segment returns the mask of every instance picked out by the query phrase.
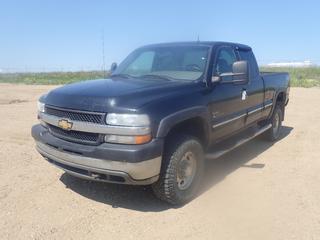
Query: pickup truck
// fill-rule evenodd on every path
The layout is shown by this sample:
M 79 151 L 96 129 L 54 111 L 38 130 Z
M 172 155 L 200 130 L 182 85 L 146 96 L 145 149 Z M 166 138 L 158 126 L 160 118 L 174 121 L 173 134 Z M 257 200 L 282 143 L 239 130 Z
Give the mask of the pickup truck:
M 183 204 L 195 197 L 203 175 L 206 161 L 216 158 L 261 134 L 270 141 L 275 141 L 279 138 L 287 104 L 289 99 L 289 75 L 285 73 L 260 73 L 254 54 L 249 46 L 234 43 L 220 42 L 180 42 L 148 45 L 133 51 L 118 67 L 116 63 L 111 65 L 110 75 L 107 79 L 91 80 L 66 85 L 53 90 L 39 98 L 38 105 L 38 118 L 40 123 L 32 127 L 32 135 L 35 140 L 38 152 L 49 162 L 62 169 L 67 173 L 84 179 L 122 184 L 141 185 L 151 185 L 156 196 L 172 204 Z

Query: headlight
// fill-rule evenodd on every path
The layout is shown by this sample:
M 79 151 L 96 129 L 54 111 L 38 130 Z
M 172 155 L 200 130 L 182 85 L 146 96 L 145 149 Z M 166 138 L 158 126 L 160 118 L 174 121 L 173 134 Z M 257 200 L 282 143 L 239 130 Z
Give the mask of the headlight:
M 142 126 L 146 126 L 150 125 L 150 121 L 148 116 L 144 114 L 121 114 L 111 113 L 106 115 L 106 123 L 110 125 L 125 126 L 130 126 L 135 127 Z
M 38 100 L 37 105 L 38 112 L 44 113 L 45 111 L 45 104 L 39 101 Z
M 139 127 L 150 126 L 150 120 L 148 116 L 144 114 L 121 114 L 111 113 L 106 115 L 106 123 L 109 125 L 118 126 L 135 127 Z M 122 135 L 117 135 L 111 134 L 113 135 L 105 135 L 105 142 L 111 143 L 126 144 L 143 144 L 149 142 L 151 139 L 151 134 L 141 135 L 130 136 Z

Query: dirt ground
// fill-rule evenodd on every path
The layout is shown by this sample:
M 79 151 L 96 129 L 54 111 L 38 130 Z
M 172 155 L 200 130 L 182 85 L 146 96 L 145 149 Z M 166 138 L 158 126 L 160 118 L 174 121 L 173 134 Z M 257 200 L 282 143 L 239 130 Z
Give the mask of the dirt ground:
M 0 239 L 220 239 L 280 239 L 320 239 L 320 106 L 320 89 L 309 89 L 295 88 L 291 89 L 291 95 L 281 140 L 273 145 L 260 139 L 255 139 L 212 163 L 210 169 L 212 180 L 206 191 L 197 198 L 183 207 L 173 208 L 155 198 L 148 187 L 134 187 L 90 182 L 74 178 L 65 174 L 42 159 L 34 148 L 34 143 L 30 135 L 30 127 L 36 123 L 36 101 L 39 96 L 54 87 L 0 84 Z

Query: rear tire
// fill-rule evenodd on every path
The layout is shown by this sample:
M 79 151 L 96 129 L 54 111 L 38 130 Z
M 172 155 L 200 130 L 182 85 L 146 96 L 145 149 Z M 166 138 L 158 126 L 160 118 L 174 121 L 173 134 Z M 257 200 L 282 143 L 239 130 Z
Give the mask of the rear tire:
M 199 189 L 199 185 L 203 171 L 203 165 L 204 157 L 202 145 L 198 139 L 194 137 L 185 135 L 178 135 L 170 138 L 165 150 L 160 176 L 158 181 L 152 185 L 153 190 L 156 196 L 162 200 L 174 205 L 186 203 L 196 196 L 196 194 Z
M 283 112 L 283 111 L 280 105 L 277 104 L 269 121 L 272 125 L 272 127 L 264 134 L 264 138 L 269 141 L 276 141 L 280 138 L 282 126 Z

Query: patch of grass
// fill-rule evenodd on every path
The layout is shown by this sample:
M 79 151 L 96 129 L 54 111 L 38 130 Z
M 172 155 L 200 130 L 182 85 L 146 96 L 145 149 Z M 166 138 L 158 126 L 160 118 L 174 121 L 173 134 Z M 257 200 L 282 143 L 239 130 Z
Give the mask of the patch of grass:
M 80 71 L 78 72 L 57 72 L 35 73 L 4 73 L 0 74 L 0 83 L 13 83 L 34 84 L 43 84 L 50 85 L 65 84 L 84 80 L 99 79 L 104 77 L 103 71 Z
M 301 68 L 287 67 L 280 67 L 282 68 L 276 67 L 262 67 L 261 66 L 260 71 L 273 72 L 287 72 L 290 74 L 291 82 L 291 86 L 294 87 L 308 87 L 306 88 L 313 87 L 320 87 L 320 67 L 305 67 Z
M 78 72 L 59 72 L 37 73 L 0 73 L 0 83 L 12 83 L 35 84 L 48 84 L 53 85 L 70 83 L 79 81 L 103 78 L 103 71 L 80 71 Z M 291 79 L 291 87 L 320 87 L 320 67 L 297 68 L 291 67 L 280 67 L 282 68 L 274 67 L 261 67 L 260 71 L 275 72 L 289 72 Z

